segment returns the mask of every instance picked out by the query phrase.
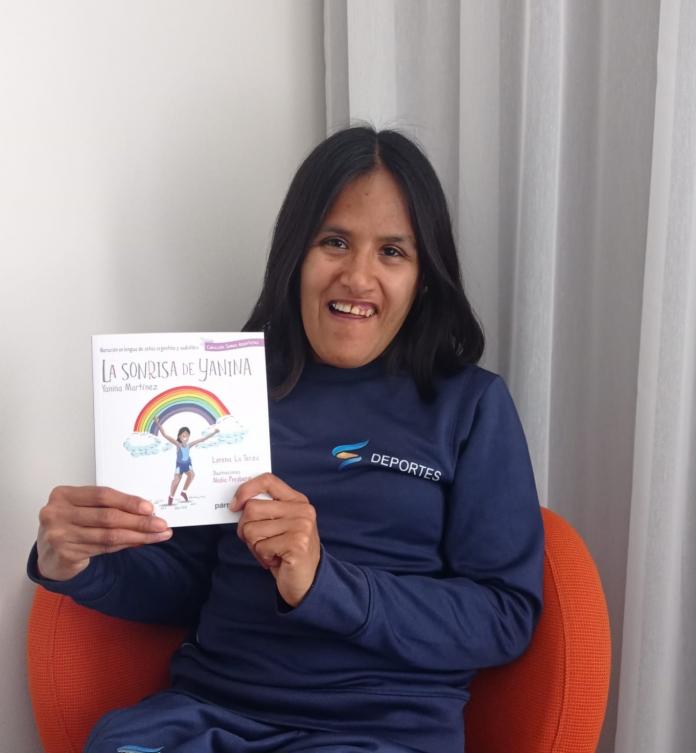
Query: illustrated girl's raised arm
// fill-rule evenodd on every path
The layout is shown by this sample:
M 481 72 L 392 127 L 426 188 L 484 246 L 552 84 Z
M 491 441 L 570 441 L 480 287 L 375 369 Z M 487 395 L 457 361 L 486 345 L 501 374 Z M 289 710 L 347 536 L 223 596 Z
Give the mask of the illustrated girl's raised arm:
M 176 446 L 180 446 L 177 440 L 165 433 L 161 424 L 158 418 L 154 418 L 154 422 L 159 431 L 165 439 Z
M 189 442 L 188 447 L 192 447 L 196 445 L 205 441 L 219 432 L 219 428 L 215 428 L 212 432 L 196 440 Z

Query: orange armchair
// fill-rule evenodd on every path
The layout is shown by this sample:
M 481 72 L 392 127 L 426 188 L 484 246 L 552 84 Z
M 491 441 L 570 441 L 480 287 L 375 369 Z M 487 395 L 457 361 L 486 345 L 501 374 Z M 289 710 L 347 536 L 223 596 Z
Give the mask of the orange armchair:
M 604 717 L 610 672 L 610 642 L 607 610 L 597 570 L 581 538 L 558 514 L 542 509 L 545 531 L 544 610 L 529 648 L 521 658 L 506 666 L 481 671 L 472 685 L 472 698 L 466 709 L 466 753 L 594 753 Z M 166 686 L 168 661 L 184 635 L 181 629 L 144 625 L 108 617 L 76 605 L 68 598 L 37 588 L 29 622 L 28 653 L 30 690 L 37 725 L 46 753 L 81 753 L 92 725 L 109 709 L 133 704 L 153 691 Z

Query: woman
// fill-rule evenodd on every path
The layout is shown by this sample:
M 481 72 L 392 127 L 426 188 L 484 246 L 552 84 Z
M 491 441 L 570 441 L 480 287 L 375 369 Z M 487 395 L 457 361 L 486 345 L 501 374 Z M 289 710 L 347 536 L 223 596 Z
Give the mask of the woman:
M 464 294 L 444 195 L 430 163 L 415 145 L 399 133 L 359 127 L 339 132 L 318 146 L 299 168 L 279 214 L 261 295 L 246 328 L 266 331 L 271 396 L 271 437 L 274 472 L 245 482 L 238 490 L 231 507 L 242 512 L 239 525 L 168 530 L 147 502 L 108 489 L 59 487 L 40 514 L 40 530 L 28 571 L 36 581 L 107 613 L 138 620 L 195 624 L 198 629 L 172 660 L 172 689 L 101 719 L 85 749 L 91 753 L 149 747 L 172 753 L 271 751 L 355 751 L 461 753 L 465 745 L 462 712 L 475 669 L 512 660 L 526 648 L 541 607 L 543 537 L 537 497 L 525 439 L 512 400 L 501 378 L 475 365 L 483 350 L 483 336 Z

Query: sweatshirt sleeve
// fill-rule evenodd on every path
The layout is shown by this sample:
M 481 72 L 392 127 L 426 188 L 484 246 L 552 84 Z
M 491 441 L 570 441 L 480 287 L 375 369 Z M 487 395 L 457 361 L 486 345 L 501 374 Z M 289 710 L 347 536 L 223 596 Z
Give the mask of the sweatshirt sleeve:
M 194 623 L 209 591 L 211 574 L 217 559 L 217 544 L 220 534 L 220 526 L 176 527 L 171 539 L 166 542 L 122 550 L 116 553 L 96 556 L 91 559 L 88 567 L 70 580 L 58 581 L 43 578 L 38 570 L 36 543 L 30 553 L 27 570 L 30 579 L 52 592 L 68 595 L 77 603 L 112 616 L 144 622 L 162 624 L 190 625 Z
M 298 607 L 285 611 L 286 618 L 330 631 L 414 668 L 437 671 L 475 669 L 506 663 L 518 657 L 527 647 L 542 606 L 543 564 L 543 529 L 533 472 L 521 423 L 504 380 L 496 376 L 477 403 L 469 434 L 458 443 L 456 472 L 450 488 L 443 546 L 447 577 L 436 578 L 419 575 L 402 575 L 341 561 L 324 550 L 313 586 Z

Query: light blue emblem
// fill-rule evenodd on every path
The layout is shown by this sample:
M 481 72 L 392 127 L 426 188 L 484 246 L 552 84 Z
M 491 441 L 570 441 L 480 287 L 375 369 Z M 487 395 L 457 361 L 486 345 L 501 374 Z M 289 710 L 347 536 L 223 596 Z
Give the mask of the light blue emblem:
M 355 452 L 354 451 L 364 448 L 369 442 L 369 440 L 357 443 L 341 445 L 337 446 L 332 449 L 332 455 L 337 458 L 343 460 L 337 469 L 341 470 L 349 466 L 362 460 L 362 457 Z

